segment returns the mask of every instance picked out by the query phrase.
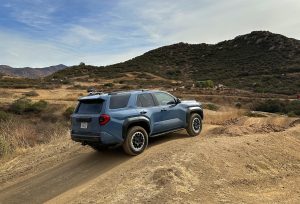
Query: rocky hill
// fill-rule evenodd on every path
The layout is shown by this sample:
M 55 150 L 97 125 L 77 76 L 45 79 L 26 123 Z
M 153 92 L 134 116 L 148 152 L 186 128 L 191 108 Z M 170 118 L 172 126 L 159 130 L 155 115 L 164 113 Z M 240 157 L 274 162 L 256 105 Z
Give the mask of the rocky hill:
M 22 68 L 15 68 L 5 65 L 0 65 L 0 73 L 1 75 L 17 77 L 31 78 L 35 78 L 44 77 L 52 74 L 57 71 L 61 70 L 68 67 L 62 64 L 59 64 L 59 65 L 41 68 L 32 68 L 28 67 Z
M 178 79 L 184 81 L 190 81 L 194 82 L 202 80 L 212 80 L 216 83 L 221 83 L 231 87 L 252 90 L 258 92 L 268 92 L 288 94 L 296 94 L 300 89 L 300 80 L 298 80 L 300 75 L 300 41 L 295 39 L 289 38 L 279 34 L 275 34 L 267 31 L 255 31 L 248 34 L 239 36 L 231 40 L 224 41 L 216 44 L 194 44 L 180 43 L 155 49 L 125 62 L 104 67 L 86 66 L 85 65 L 75 66 L 57 72 L 49 77 L 57 78 L 66 77 L 70 78 L 78 76 L 87 75 L 91 77 L 117 77 L 128 71 L 150 72 L 171 79 Z

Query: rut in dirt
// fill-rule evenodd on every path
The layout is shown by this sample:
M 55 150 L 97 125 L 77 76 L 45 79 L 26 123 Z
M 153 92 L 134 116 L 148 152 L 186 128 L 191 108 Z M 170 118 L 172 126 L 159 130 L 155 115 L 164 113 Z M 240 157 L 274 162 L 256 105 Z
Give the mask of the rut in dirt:
M 92 152 L 81 155 L 63 164 L 42 172 L 37 175 L 8 187 L 0 191 L 0 204 L 11 203 L 42 203 L 56 196 L 85 182 L 95 178 L 126 161 L 131 158 L 122 154 L 118 151 L 109 151 L 107 152 Z

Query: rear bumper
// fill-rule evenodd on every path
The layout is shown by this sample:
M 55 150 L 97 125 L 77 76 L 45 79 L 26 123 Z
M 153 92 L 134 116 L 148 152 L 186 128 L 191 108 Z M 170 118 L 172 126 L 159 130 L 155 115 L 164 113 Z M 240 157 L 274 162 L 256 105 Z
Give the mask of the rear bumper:
M 88 132 L 84 133 L 71 131 L 71 139 L 76 142 L 85 143 L 96 143 L 104 145 L 119 144 L 120 144 L 124 141 L 118 138 L 114 137 L 111 135 L 105 132 L 97 133 L 92 133 Z
M 73 141 L 80 142 L 93 142 L 102 143 L 101 141 L 101 137 L 99 136 L 90 136 L 75 134 L 71 134 L 71 138 Z

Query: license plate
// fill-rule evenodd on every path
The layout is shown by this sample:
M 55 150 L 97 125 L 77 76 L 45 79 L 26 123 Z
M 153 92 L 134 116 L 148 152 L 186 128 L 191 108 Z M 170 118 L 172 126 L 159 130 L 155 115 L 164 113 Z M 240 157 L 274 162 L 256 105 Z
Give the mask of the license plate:
M 86 129 L 88 125 L 88 123 L 86 122 L 81 122 L 81 128 Z

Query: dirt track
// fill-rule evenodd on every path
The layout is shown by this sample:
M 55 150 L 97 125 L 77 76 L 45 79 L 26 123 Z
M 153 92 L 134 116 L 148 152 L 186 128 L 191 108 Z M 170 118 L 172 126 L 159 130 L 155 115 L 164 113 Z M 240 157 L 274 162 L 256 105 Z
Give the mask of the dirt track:
M 4 162 L 0 168 L 0 203 L 39 203 L 48 201 L 50 203 L 137 203 L 175 203 L 223 202 L 248 203 L 275 202 L 300 203 L 300 127 L 295 120 L 281 117 L 275 118 L 248 118 L 242 117 L 237 119 L 218 124 L 219 121 L 209 118 L 217 124 L 209 121 L 200 137 L 190 138 L 183 132 L 152 139 L 146 152 L 136 157 L 128 157 L 119 150 L 100 153 L 73 143 L 66 138 L 56 141 L 51 145 L 39 146 L 22 154 L 13 160 Z M 215 114 L 211 112 L 211 117 Z

